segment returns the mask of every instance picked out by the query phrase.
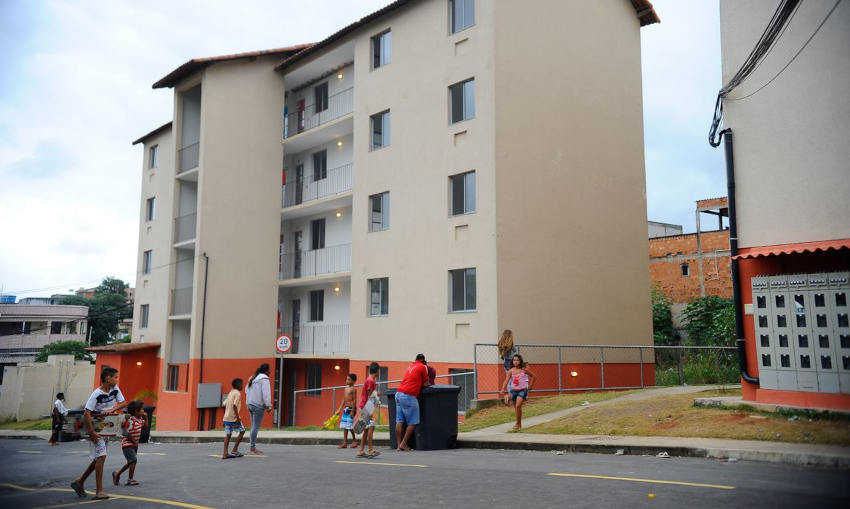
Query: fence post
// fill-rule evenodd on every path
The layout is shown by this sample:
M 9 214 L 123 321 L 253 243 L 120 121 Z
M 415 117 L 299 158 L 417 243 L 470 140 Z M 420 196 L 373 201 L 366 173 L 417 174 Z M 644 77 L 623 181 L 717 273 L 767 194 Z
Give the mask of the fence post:
M 297 392 L 293 391 L 292 394 L 292 426 L 295 427 L 297 422 L 296 406 L 297 398 Z
M 683 356 L 685 352 L 684 348 L 679 348 L 677 357 L 678 359 L 678 372 L 679 384 L 680 386 L 684 384 L 683 369 Z
M 559 345 L 557 346 L 558 352 L 558 390 L 559 396 L 562 392 L 562 367 L 561 350 L 561 346 Z
M 600 357 L 601 379 L 601 388 L 605 388 L 604 362 L 604 347 L 600 347 Z
M 332 414 L 336 410 L 335 399 L 336 388 L 333 388 L 332 391 L 332 405 L 331 410 Z
M 474 397 L 477 401 L 478 398 L 478 384 L 477 380 L 478 376 L 477 365 L 477 348 L 478 344 L 474 344 L 473 347 L 473 387 Z
M 643 360 L 642 347 L 639 347 L 639 356 L 640 372 L 640 376 L 641 388 L 645 388 L 644 379 L 644 369 Z

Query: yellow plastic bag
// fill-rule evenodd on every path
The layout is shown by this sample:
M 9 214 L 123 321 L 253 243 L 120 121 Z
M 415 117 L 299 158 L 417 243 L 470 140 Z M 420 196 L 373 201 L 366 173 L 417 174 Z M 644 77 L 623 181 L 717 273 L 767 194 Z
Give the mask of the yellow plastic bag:
M 338 425 L 340 420 L 340 416 L 338 414 L 334 414 L 323 423 L 323 428 L 328 430 L 332 430 L 336 429 Z

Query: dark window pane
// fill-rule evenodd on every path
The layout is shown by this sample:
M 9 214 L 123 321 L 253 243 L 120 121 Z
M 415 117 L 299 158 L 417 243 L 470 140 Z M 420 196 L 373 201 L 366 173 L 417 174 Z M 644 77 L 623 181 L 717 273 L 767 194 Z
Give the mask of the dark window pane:
M 769 347 L 770 345 L 769 340 L 769 336 L 765 334 L 761 335 L 760 336 L 760 341 L 761 347 Z
M 787 319 L 785 315 L 777 315 L 777 327 L 783 327 L 783 328 L 787 326 Z
M 817 315 L 816 316 L 816 321 L 817 327 L 827 327 L 827 315 L 823 314 L 819 314 Z
M 850 335 L 846 335 L 842 334 L 841 336 L 840 334 L 840 347 L 843 348 L 850 348 Z
M 310 321 L 323 321 L 323 312 L 324 290 L 318 290 L 316 291 L 310 291 Z
M 449 122 L 454 123 L 463 120 L 463 88 L 461 83 L 450 87 L 451 117 Z
M 831 358 L 831 356 L 821 356 L 821 368 L 824 369 L 832 369 Z
M 800 368 L 807 369 L 811 367 L 810 360 L 810 356 L 806 355 L 801 355 L 800 358 Z
M 327 150 L 323 150 L 313 154 L 313 165 L 314 181 L 321 180 L 327 178 Z
M 761 309 L 767 308 L 766 307 L 766 296 L 757 296 L 756 300 L 757 302 L 757 307 Z
M 848 316 L 847 312 L 842 314 L 838 314 L 837 317 L 838 323 L 838 327 L 846 327 L 850 326 L 850 320 L 848 320 Z
M 809 344 L 807 335 L 799 335 L 798 338 L 798 346 L 801 348 L 808 348 Z
M 464 198 L 465 192 L 463 175 L 457 175 L 452 177 L 452 215 L 464 214 Z
M 825 307 L 825 298 L 824 294 L 815 294 L 814 298 L 815 302 L 815 307 Z
M 758 317 L 759 327 L 765 328 L 768 327 L 768 320 L 767 316 L 763 315 L 759 315 Z
M 829 339 L 828 335 L 818 335 L 818 343 L 820 348 L 829 348 Z
M 768 354 L 763 354 L 762 357 L 762 362 L 763 366 L 768 367 L 772 366 L 771 365 L 771 356 Z
M 465 276 L 465 310 L 476 310 L 476 269 L 467 269 Z
M 850 370 L 850 357 L 848 356 L 842 356 L 842 365 L 844 370 Z
M 799 327 L 806 327 L 806 316 L 803 314 L 797 314 L 796 317 L 796 326 Z
M 452 311 L 456 311 L 463 310 L 464 288 L 464 275 L 463 270 L 455 270 L 450 271 L 451 281 L 451 292 L 452 300 L 451 307 Z
M 779 308 L 784 308 L 785 306 L 785 296 L 783 295 L 776 295 L 775 297 L 776 307 Z
M 780 355 L 780 363 L 781 367 L 790 367 L 790 356 L 788 355 Z
M 787 348 L 789 344 L 787 335 L 780 335 L 778 336 L 779 340 L 779 345 L 780 347 Z
M 328 83 L 326 82 L 318 86 L 314 87 L 314 97 L 315 109 L 316 113 L 326 110 L 328 107 Z
M 836 293 L 835 296 L 836 302 L 836 306 L 840 307 L 844 307 L 847 306 L 847 302 L 846 293 L 842 292 L 843 293 Z

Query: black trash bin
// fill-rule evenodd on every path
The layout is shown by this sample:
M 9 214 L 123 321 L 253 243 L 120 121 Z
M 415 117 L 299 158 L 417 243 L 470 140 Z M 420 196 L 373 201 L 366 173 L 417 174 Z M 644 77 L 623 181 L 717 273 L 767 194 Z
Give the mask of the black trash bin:
M 408 445 L 419 450 L 437 450 L 455 448 L 457 444 L 458 424 L 457 426 L 458 405 L 457 400 L 460 387 L 455 385 L 434 385 L 423 388 L 418 399 L 420 410 L 420 420 Z M 390 425 L 390 444 L 391 448 L 397 448 L 399 439 L 395 434 L 395 390 L 388 390 L 387 394 L 388 398 L 388 410 Z
M 139 443 L 148 443 L 150 437 L 151 425 L 153 421 L 153 412 L 156 408 L 153 406 L 145 406 L 144 409 L 147 418 L 146 425 L 142 428 Z

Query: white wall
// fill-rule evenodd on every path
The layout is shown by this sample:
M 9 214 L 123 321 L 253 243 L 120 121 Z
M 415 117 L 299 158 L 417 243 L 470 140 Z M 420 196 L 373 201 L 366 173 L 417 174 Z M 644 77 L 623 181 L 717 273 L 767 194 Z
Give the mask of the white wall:
M 346 207 L 287 221 L 283 223 L 284 247 L 284 253 L 294 253 L 294 232 L 302 231 L 302 251 L 311 250 L 311 221 L 318 219 L 325 218 L 325 248 L 351 243 L 351 207 Z M 337 210 L 341 213 L 341 217 L 336 217 Z
M 0 390 L 0 419 L 13 418 L 20 420 L 38 419 L 51 413 L 56 393 L 65 392 L 65 406 L 70 409 L 83 407 L 93 388 L 95 366 L 87 361 L 74 361 L 72 355 L 49 356 L 47 363 L 27 363 L 16 366 L 8 366 L 4 368 L 3 386 Z

